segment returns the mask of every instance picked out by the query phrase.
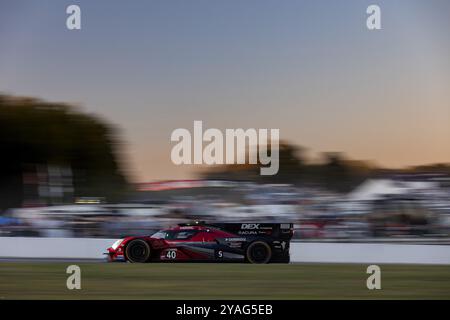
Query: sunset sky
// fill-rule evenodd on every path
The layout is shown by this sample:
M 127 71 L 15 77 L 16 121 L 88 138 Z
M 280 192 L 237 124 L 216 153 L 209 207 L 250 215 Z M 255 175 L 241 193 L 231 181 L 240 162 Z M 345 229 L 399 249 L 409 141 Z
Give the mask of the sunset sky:
M 308 148 L 311 158 L 324 151 L 342 151 L 353 159 L 372 160 L 383 166 L 398 167 L 437 162 L 450 162 L 450 0 L 351 1 L 247 0 L 73 1 L 19 1 L 0 1 L 0 92 L 80 105 L 81 109 L 101 116 L 119 128 L 129 169 L 135 181 L 192 178 L 196 168 L 192 166 L 174 166 L 170 159 L 172 131 L 177 128 L 193 129 L 193 120 L 202 120 L 206 128 L 278 128 L 282 139 Z M 66 27 L 66 6 L 78 3 L 82 12 L 82 31 L 69 31 Z M 366 7 L 377 3 L 381 8 L 382 30 L 370 31 L 366 28 Z

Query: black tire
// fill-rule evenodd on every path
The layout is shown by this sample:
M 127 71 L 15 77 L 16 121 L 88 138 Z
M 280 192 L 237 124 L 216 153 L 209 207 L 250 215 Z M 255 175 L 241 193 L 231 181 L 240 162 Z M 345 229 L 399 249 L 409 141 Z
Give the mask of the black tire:
M 269 262 L 271 260 L 272 256 L 272 250 L 269 244 L 264 241 L 254 241 L 247 247 L 246 254 L 246 258 L 249 263 L 256 264 L 265 264 Z
M 148 261 L 150 257 L 151 253 L 151 250 L 149 244 L 145 241 L 141 239 L 135 239 L 130 242 L 126 247 L 125 252 L 126 258 L 129 262 L 134 263 L 144 263 Z

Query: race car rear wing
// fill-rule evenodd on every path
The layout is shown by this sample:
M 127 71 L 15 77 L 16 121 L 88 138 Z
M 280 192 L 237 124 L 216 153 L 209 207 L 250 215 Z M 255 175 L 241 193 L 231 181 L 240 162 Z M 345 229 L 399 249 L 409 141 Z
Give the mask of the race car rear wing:
M 274 238 L 282 240 L 290 240 L 293 235 L 293 223 L 214 223 L 212 226 L 231 233 L 244 236 L 262 236 Z
M 256 222 L 252 223 L 247 222 L 243 223 L 216 223 L 210 224 L 203 221 L 193 221 L 195 222 L 185 223 L 179 224 L 179 226 L 193 226 L 197 225 L 208 226 L 226 231 L 237 235 L 248 236 L 258 236 L 269 237 L 288 241 L 292 238 L 293 234 L 293 223 L 260 223 Z

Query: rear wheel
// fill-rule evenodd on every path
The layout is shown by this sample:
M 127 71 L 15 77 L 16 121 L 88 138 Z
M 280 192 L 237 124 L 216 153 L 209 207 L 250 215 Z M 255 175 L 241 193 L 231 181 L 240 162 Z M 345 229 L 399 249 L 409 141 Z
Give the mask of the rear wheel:
M 264 264 L 269 262 L 272 256 L 272 250 L 270 246 L 270 245 L 263 241 L 256 241 L 254 242 L 253 242 L 247 247 L 246 254 L 247 261 L 254 264 Z
M 149 244 L 145 241 L 141 239 L 135 239 L 130 242 L 127 246 L 125 252 L 127 260 L 133 263 L 143 263 L 148 261 L 150 257 L 151 250 Z

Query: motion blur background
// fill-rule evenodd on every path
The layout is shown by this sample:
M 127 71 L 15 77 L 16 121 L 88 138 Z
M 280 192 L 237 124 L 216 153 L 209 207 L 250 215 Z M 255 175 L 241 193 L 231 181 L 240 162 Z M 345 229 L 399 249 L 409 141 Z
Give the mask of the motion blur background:
M 121 1 L 19 1 L 0 1 L 0 236 L 79 237 L 119 238 L 128 235 L 150 234 L 161 228 L 188 220 L 223 221 L 279 221 L 295 223 L 295 239 L 331 241 L 394 241 L 446 243 L 450 241 L 450 88 L 450 3 L 446 1 L 376 1 L 382 11 L 382 30 L 370 31 L 366 28 L 366 8 L 373 2 L 359 1 L 137 1 L 125 6 Z M 192 128 L 193 120 L 203 120 L 208 128 L 279 128 L 282 141 L 280 148 L 280 170 L 276 176 L 259 176 L 259 165 L 195 166 L 174 166 L 170 159 L 170 133 L 177 128 Z M 65 8 L 71 4 L 79 4 L 82 14 L 82 30 L 67 31 Z

